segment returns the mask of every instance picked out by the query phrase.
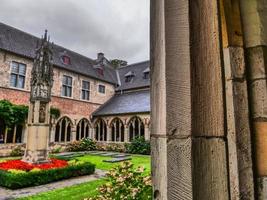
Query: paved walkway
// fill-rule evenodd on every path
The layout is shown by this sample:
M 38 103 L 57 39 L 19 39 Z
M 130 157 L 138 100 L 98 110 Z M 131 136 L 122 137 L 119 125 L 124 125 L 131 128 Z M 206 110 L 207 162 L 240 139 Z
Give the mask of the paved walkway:
M 60 181 L 47 184 L 33 187 L 26 188 L 14 190 L 11 190 L 0 187 L 0 200 L 9 200 L 20 197 L 24 197 L 34 195 L 42 192 L 46 192 L 51 190 L 63 188 L 91 181 L 96 180 L 100 178 L 105 176 L 105 172 L 101 170 L 96 169 L 95 173 L 91 175 L 73 178 Z

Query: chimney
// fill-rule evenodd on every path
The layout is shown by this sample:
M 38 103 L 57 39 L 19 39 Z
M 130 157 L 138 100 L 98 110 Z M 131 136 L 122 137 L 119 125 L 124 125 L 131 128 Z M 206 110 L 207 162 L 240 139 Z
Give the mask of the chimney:
M 102 61 L 104 58 L 104 53 L 101 53 L 101 52 L 97 54 L 97 59 L 98 61 Z

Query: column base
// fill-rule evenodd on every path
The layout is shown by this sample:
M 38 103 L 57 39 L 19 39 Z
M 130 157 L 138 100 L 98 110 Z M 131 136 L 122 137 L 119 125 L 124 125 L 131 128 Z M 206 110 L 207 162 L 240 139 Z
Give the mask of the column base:
M 258 199 L 261 200 L 266 200 L 267 198 L 267 177 L 261 177 L 257 179 L 258 185 Z
M 22 161 L 29 163 L 34 164 L 49 163 L 51 161 L 48 158 L 48 150 L 37 150 L 33 151 L 29 150 L 27 150 L 26 149 L 25 154 L 22 159 Z

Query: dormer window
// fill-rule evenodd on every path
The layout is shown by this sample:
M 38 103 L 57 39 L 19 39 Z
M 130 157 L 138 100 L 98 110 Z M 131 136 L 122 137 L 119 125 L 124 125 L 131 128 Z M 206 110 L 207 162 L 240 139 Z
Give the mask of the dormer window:
M 104 76 L 102 75 L 104 75 L 104 71 L 103 68 L 97 68 L 97 71 L 98 75 Z
M 62 55 L 62 60 L 64 64 L 69 65 L 70 65 L 70 57 L 65 55 L 63 57 Z
M 135 74 L 133 71 L 129 71 L 129 72 L 125 74 L 125 82 L 132 82 L 133 78 L 134 78 Z
M 143 71 L 143 78 L 145 79 L 149 79 L 150 77 L 150 70 L 151 69 L 147 68 Z
M 143 78 L 145 79 L 149 79 L 150 77 L 150 73 L 149 72 L 145 72 Z
M 96 71 L 97 75 L 100 76 L 104 76 L 104 68 L 103 67 L 99 65 L 94 65 L 96 66 L 93 66 Z

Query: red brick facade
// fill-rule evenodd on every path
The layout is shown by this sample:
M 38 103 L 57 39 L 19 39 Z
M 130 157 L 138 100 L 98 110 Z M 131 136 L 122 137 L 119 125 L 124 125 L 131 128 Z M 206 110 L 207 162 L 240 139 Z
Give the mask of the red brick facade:
M 60 97 L 55 97 L 55 95 L 52 99 L 51 105 L 56 108 L 60 109 L 62 117 L 63 115 L 67 115 L 71 118 L 74 119 L 76 118 L 77 120 L 84 117 L 89 118 L 90 115 L 98 108 L 100 104 L 89 103 L 87 102 Z M 6 88 L 0 88 L 0 100 L 1 100 L 5 99 L 10 101 L 15 104 L 24 105 L 28 105 L 29 103 L 29 92 Z

